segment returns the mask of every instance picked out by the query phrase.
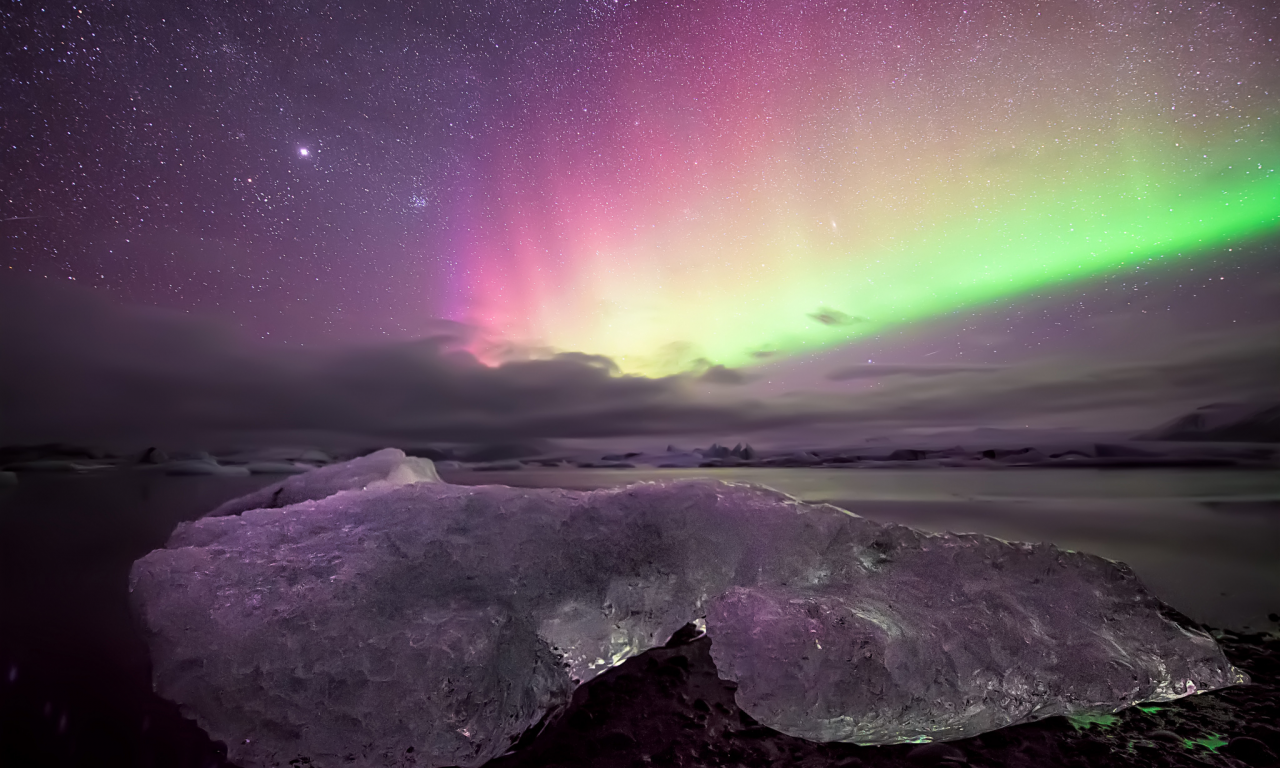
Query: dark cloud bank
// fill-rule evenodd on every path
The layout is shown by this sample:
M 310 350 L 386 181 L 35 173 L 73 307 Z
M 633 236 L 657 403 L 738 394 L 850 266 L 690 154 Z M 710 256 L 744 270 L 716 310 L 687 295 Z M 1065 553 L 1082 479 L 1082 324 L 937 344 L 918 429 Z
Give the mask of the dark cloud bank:
M 487 367 L 459 348 L 467 328 L 442 322 L 436 335 L 415 342 L 326 349 L 267 344 L 187 314 L 114 305 L 99 292 L 40 281 L 4 279 L 0 289 L 0 443 L 75 441 L 122 446 L 152 443 L 311 441 L 316 442 L 474 442 L 516 439 L 735 434 L 839 425 L 883 431 L 905 427 L 978 426 L 1025 418 L 1124 409 L 1149 409 L 1153 422 L 1175 415 L 1182 409 L 1212 401 L 1280 399 L 1280 327 L 1262 327 L 1248 332 L 1191 338 L 1122 363 L 1064 359 L 1004 367 L 864 366 L 831 374 L 833 379 L 881 378 L 881 385 L 861 393 L 752 398 L 749 380 L 728 368 L 656 379 L 619 375 L 608 360 L 576 353 Z
M 845 367 L 831 372 L 825 377 L 831 381 L 842 381 L 862 379 L 880 379 L 890 376 L 913 376 L 924 377 L 947 376 L 959 373 L 990 373 L 1005 370 L 1007 366 L 980 364 L 879 364 L 869 363 Z

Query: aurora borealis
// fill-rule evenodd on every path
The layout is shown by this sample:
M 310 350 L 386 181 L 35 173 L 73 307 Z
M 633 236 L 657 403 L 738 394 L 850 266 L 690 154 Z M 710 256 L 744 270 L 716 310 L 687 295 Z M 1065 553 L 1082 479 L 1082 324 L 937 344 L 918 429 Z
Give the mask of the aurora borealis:
M 0 630 L 0 669 L 6 669 L 0 765 L 227 765 L 227 748 L 154 692 L 144 645 L 129 620 L 128 566 L 187 520 L 276 476 L 390 447 L 437 462 L 444 482 L 630 482 L 682 475 L 812 489 L 805 499 L 844 502 L 859 483 L 875 510 L 904 502 L 921 516 L 898 521 L 1090 551 L 1109 525 L 1120 548 L 1184 580 L 1193 605 L 1272 611 L 1275 532 L 1276 445 L 1209 442 L 1274 438 L 1280 391 L 1280 1 L 1229 0 L 8 0 L 0 9 L 0 538 L 21 545 L 0 571 L 32 577 L 0 591 L 18 646 Z M 658 687 L 683 703 L 655 720 L 628 675 L 596 704 L 625 722 L 560 717 L 576 753 L 603 766 L 634 758 L 742 763 L 744 745 L 766 765 L 868 762 L 870 752 L 813 751 L 706 697 L 715 671 L 660 665 Z M 1029 741 L 984 739 L 973 766 L 1032 759 L 1039 768 L 1080 761 L 1080 735 L 1059 724 Z M 567 762 L 536 747 L 560 726 L 550 717 L 534 725 L 498 763 Z M 1208 757 L 1169 742 L 1164 725 L 1115 764 Z M 951 763 L 951 744 L 904 745 L 902 764 Z M 1264 749 L 1243 731 L 1225 732 L 1218 763 Z M 391 757 L 425 766 L 426 750 L 403 744 Z M 1148 437 L 1210 441 L 1153 446 Z M 1195 517 L 1185 541 L 1168 534 Z M 1199 707 L 1216 730 L 1220 709 Z
M 567 352 L 609 357 L 623 373 L 655 375 L 811 357 L 966 312 L 1076 289 L 1090 295 L 1138 267 L 1159 274 L 1280 233 L 1280 47 L 1275 9 L 1238 2 L 842 2 L 838 0 L 616 0 L 406 3 L 401 0 L 283 5 L 238 0 L 228 3 L 14 6 L 3 17 L 12 40 L 0 150 L 11 184 L 0 204 L 1 270 L 104 288 L 123 301 L 215 315 L 263 339 L 304 345 L 412 340 L 465 328 L 468 350 L 488 365 Z M 1231 273 L 1242 289 L 1266 289 L 1249 266 Z M 1164 311 L 1183 302 L 1151 298 Z
M 483 191 L 459 206 L 466 267 L 455 288 L 459 315 L 524 344 L 608 355 L 628 371 L 671 372 L 696 360 L 737 366 L 764 354 L 830 346 L 876 330 L 1137 262 L 1179 259 L 1280 225 L 1280 100 L 1274 43 L 1246 13 L 1218 3 L 813 3 L 772 1 L 648 5 L 593 26 L 537 107 L 490 140 Z

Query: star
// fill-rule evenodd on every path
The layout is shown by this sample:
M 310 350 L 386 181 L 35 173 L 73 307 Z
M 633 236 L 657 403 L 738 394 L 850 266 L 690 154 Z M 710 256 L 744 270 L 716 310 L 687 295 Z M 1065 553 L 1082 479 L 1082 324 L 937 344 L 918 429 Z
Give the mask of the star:
M 298 149 L 299 156 L 304 158 L 309 157 L 311 151 L 307 148 L 303 147 Z

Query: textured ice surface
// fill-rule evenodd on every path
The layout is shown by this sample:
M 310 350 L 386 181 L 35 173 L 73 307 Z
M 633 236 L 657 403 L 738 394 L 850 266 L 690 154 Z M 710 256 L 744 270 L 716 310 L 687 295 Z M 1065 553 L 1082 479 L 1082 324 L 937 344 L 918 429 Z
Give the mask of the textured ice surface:
M 283 507 L 303 501 L 323 499 L 339 492 L 394 487 L 423 482 L 441 482 L 430 460 L 408 457 L 399 449 L 384 449 L 374 453 L 349 461 L 316 469 L 265 487 L 254 493 L 228 501 L 211 512 L 209 516 L 235 515 L 250 509 Z
M 685 623 L 704 616 L 720 675 L 738 681 L 737 703 L 763 724 L 807 739 L 883 743 L 955 738 L 1045 716 L 1170 698 L 1244 681 L 1210 637 L 1172 622 L 1126 567 L 1094 556 L 970 535 L 932 535 L 801 502 L 765 488 L 706 480 L 646 483 L 595 492 L 436 483 L 428 462 L 385 451 L 296 477 L 177 529 L 167 546 L 134 563 L 131 596 L 151 647 L 157 692 L 178 703 L 245 768 L 282 765 L 305 756 L 315 765 L 481 765 L 568 698 L 575 685 L 666 639 Z

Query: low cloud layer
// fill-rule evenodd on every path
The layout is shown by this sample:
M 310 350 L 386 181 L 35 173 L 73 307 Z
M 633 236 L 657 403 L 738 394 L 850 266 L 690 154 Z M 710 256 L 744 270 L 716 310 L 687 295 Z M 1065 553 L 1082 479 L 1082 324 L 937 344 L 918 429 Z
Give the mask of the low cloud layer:
M 1268 327 L 1245 333 L 1199 337 L 1119 363 L 1080 359 L 1044 361 L 1000 368 L 900 366 L 888 385 L 852 394 L 803 394 L 769 398 L 753 396 L 749 377 L 721 370 L 706 379 L 739 384 L 708 395 L 699 374 L 653 378 L 620 376 L 607 358 L 573 354 L 487 367 L 459 348 L 466 327 L 442 323 L 437 334 L 414 342 L 326 349 L 291 348 L 247 339 L 226 328 L 179 313 L 119 307 L 92 290 L 6 280 L 0 282 L 0 356 L 6 373 L 0 378 L 0 444 L 58 440 L 110 444 L 306 441 L 320 443 L 341 439 L 371 443 L 475 442 L 545 438 L 620 438 L 628 436 L 732 434 L 844 424 L 882 431 L 905 427 L 982 426 L 1016 419 L 1126 409 L 1150 409 L 1153 424 L 1178 408 L 1226 399 L 1280 399 L 1280 328 Z M 861 367 L 838 373 L 844 378 L 860 378 Z
M 864 379 L 877 379 L 892 376 L 932 377 L 953 375 L 959 373 L 992 373 L 1004 370 L 1005 366 L 974 364 L 921 364 L 917 365 L 897 364 L 880 364 L 868 363 L 841 368 L 827 374 L 826 378 L 831 381 L 840 381 Z
M 1138 350 L 1126 361 L 1084 359 L 1078 356 L 1046 359 L 1002 367 L 977 366 L 945 372 L 902 366 L 904 375 L 891 377 L 882 387 L 850 396 L 849 401 L 862 415 L 888 423 L 981 425 L 1021 419 L 1117 411 L 1150 412 L 1156 421 L 1182 408 L 1218 401 L 1280 401 L 1280 327 L 1272 325 L 1237 333 L 1213 333 L 1187 338 L 1160 348 Z

